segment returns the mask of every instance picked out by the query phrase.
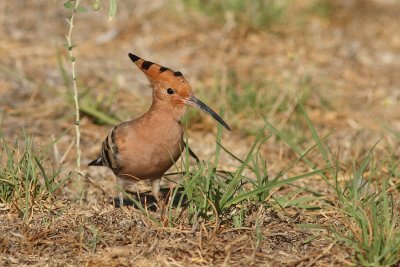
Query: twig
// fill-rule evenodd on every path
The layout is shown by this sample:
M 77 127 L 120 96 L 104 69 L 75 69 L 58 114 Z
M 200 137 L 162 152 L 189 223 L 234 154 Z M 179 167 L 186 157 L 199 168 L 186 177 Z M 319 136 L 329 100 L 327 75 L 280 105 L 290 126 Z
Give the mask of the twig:
M 76 0 L 75 3 L 73 10 L 72 8 L 72 13 L 70 18 L 66 20 L 69 25 L 69 30 L 66 36 L 67 42 L 67 47 L 69 59 L 71 61 L 72 81 L 74 94 L 75 112 L 75 120 L 76 142 L 76 151 L 77 155 L 76 160 L 77 172 L 80 173 L 81 171 L 81 160 L 80 137 L 80 116 L 79 107 L 78 92 L 76 80 L 75 63 L 75 59 L 72 52 L 74 46 L 73 46 L 71 38 L 72 32 L 74 25 L 74 20 L 76 12 L 81 0 Z M 79 174 L 78 181 L 79 198 L 80 204 L 82 201 L 82 193 L 83 189 L 82 178 Z

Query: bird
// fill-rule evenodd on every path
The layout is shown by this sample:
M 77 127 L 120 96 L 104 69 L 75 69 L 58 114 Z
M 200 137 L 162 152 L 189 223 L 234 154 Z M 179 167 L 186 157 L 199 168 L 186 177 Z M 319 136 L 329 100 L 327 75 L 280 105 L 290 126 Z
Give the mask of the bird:
M 152 195 L 159 201 L 160 181 L 167 170 L 178 160 L 186 146 L 183 137 L 184 133 L 181 120 L 185 113 L 187 105 L 195 107 L 209 114 L 225 128 L 230 131 L 231 129 L 228 125 L 220 116 L 204 103 L 195 97 L 193 89 L 180 71 L 175 71 L 152 62 L 145 60 L 134 54 L 129 53 L 129 59 L 148 77 L 152 90 L 152 103 L 149 109 L 142 115 L 134 119 L 120 123 L 111 130 L 103 142 L 99 156 L 87 165 L 92 166 L 104 166 L 110 168 L 116 176 L 117 184 L 123 190 L 132 183 L 143 180 L 150 180 Z M 119 204 L 123 207 L 123 193 L 119 189 Z M 189 149 L 190 154 L 198 160 L 197 156 Z

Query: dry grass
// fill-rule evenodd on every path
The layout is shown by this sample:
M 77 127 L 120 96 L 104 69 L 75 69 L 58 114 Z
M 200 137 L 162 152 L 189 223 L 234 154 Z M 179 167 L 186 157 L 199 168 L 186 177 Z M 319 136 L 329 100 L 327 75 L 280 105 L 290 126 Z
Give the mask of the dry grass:
M 362 165 L 362 161 L 378 140 L 373 156 L 378 168 L 368 167 L 362 176 L 378 187 L 387 176 L 390 196 L 399 201 L 399 180 L 400 84 L 399 72 L 400 30 L 400 6 L 395 0 L 323 1 L 295 1 L 286 7 L 281 18 L 268 22 L 268 27 L 254 26 L 228 12 L 211 16 L 196 7 L 182 3 L 187 1 L 156 1 L 120 2 L 115 20 L 108 22 L 107 10 L 77 14 L 74 36 L 77 46 L 74 50 L 82 104 L 101 111 L 109 122 L 128 119 L 142 113 L 150 103 L 151 93 L 143 76 L 130 63 L 126 53 L 133 52 L 145 58 L 183 72 L 201 98 L 212 107 L 224 107 L 226 120 L 235 128 L 231 133 L 224 133 L 222 144 L 240 158 L 244 158 L 259 131 L 269 135 L 272 131 L 265 127 L 264 117 L 279 129 L 283 128 L 292 141 L 303 151 L 316 142 L 299 105 L 303 105 L 321 138 L 335 130 L 324 142 L 333 152 L 339 163 L 338 182 L 343 185 Z M 319 175 L 298 181 L 296 186 L 319 192 L 321 196 L 302 203 L 297 201 L 314 195 L 287 185 L 274 191 L 265 203 L 247 203 L 245 209 L 247 217 L 240 228 L 235 228 L 229 213 L 217 220 L 201 220 L 193 227 L 186 213 L 172 227 L 160 226 L 132 207 L 114 208 L 109 201 L 114 194 L 114 176 L 107 170 L 81 167 L 91 182 L 86 183 L 85 205 L 79 206 L 75 201 L 77 190 L 72 180 L 55 194 L 34 204 L 31 215 L 23 220 L 16 205 L 0 204 L 0 265 L 101 266 L 186 266 L 190 265 L 261 266 L 342 266 L 356 261 L 355 248 L 325 229 L 349 229 L 357 240 L 362 235 L 357 223 L 343 213 L 343 204 Z M 5 138 L 10 144 L 25 131 L 34 137 L 35 145 L 46 148 L 53 140 L 58 140 L 46 150 L 50 163 L 63 169 L 62 178 L 72 170 L 76 160 L 71 146 L 74 142 L 74 114 L 69 81 L 62 75 L 70 71 L 63 46 L 67 26 L 64 20 L 70 14 L 59 1 L 21 1 L 0 1 L 0 107 L 0 120 Z M 299 156 L 277 136 L 272 136 L 260 148 L 260 152 L 266 159 L 270 176 L 274 177 L 295 162 L 286 175 L 290 177 L 312 171 L 309 164 L 295 159 Z M 203 159 L 214 159 L 216 125 L 210 118 L 191 112 L 189 139 L 192 149 Z M 97 154 L 102 140 L 111 127 L 86 114 L 81 121 L 82 162 L 86 163 Z M 219 168 L 234 171 L 239 163 L 222 151 Z M 307 157 L 320 168 L 326 166 L 321 150 L 313 149 Z M 162 221 L 160 212 L 150 213 Z
M 313 235 L 309 230 L 300 230 L 295 225 L 300 222 L 322 223 L 326 221 L 323 217 L 288 209 L 284 212 L 267 207 L 253 210 L 245 225 L 239 229 L 226 228 L 222 225 L 216 229 L 214 224 L 200 223 L 197 231 L 193 232 L 190 226 L 183 225 L 173 228 L 159 227 L 132 208 L 128 207 L 117 209 L 108 205 L 92 204 L 85 207 L 73 205 L 66 208 L 55 209 L 51 213 L 36 215 L 27 226 L 16 216 L 12 214 L 6 216 L 2 228 L 4 234 L 2 238 L 3 264 L 40 264 L 47 263 L 52 266 L 64 264 L 98 266 L 125 266 L 134 265 L 147 266 L 162 265 L 166 266 L 185 265 L 217 265 L 226 264 L 230 266 L 256 265 L 268 263 L 272 266 L 278 264 L 282 264 L 294 266 L 307 265 L 318 261 L 319 265 L 335 264 L 341 265 L 347 262 L 348 253 L 323 238 L 318 238 L 309 243 L 307 239 Z M 254 217 L 261 222 L 264 239 L 258 243 L 254 229 Z M 10 212 L 3 209 L 2 214 Z

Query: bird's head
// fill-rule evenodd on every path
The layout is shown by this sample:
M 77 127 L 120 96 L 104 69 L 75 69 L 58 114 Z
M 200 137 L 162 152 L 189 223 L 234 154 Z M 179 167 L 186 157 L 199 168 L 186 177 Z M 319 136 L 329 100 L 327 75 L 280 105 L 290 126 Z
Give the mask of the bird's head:
M 186 105 L 194 106 L 204 111 L 210 115 L 228 130 L 230 130 L 230 128 L 221 117 L 205 104 L 195 97 L 194 93 L 190 85 L 179 71 L 174 71 L 170 69 L 149 61 L 147 61 L 133 54 L 129 53 L 130 58 L 141 71 L 145 73 L 150 82 L 153 89 L 153 104 L 155 103 L 172 108 L 176 115 L 181 117 L 184 113 Z

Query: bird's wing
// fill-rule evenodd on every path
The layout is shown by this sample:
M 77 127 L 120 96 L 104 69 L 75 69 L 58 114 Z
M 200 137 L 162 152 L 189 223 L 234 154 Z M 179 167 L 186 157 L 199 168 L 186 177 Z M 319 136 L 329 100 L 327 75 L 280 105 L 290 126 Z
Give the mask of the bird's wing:
M 115 172 L 118 168 L 117 156 L 118 154 L 118 148 L 115 142 L 115 138 L 116 132 L 117 127 L 114 127 L 113 129 L 108 135 L 103 142 L 102 145 L 100 156 L 96 159 L 92 161 L 87 165 L 92 166 L 106 166 L 108 167 Z

